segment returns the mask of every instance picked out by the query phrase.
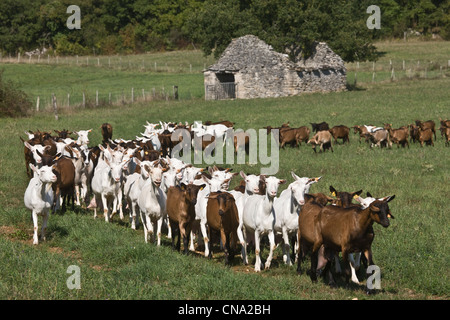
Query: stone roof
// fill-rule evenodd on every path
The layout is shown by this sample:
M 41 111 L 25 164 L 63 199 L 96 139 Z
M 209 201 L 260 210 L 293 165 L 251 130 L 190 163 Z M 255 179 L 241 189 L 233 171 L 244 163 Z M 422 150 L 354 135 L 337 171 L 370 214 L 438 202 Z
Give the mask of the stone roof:
M 345 69 L 345 64 L 341 57 L 332 51 L 325 42 L 315 42 L 312 55 L 306 59 L 302 58 L 295 63 L 290 60 L 288 55 L 277 52 L 269 45 L 254 35 L 247 35 L 232 40 L 232 41 L 222 54 L 216 63 L 207 68 L 207 71 L 220 72 L 230 72 L 243 71 L 248 68 L 252 68 L 256 67 L 265 68 L 288 69 L 302 71 L 309 71 L 323 69 L 336 69 L 338 70 Z
M 295 69 L 294 63 L 290 61 L 288 55 L 279 53 L 273 50 L 272 46 L 267 44 L 254 35 L 247 35 L 232 40 L 232 41 L 222 54 L 216 63 L 206 69 L 210 71 L 220 72 L 229 71 L 227 72 L 241 71 L 247 68 L 257 66 L 270 68 L 270 67 Z
M 316 42 L 313 44 L 313 48 L 311 56 L 307 58 L 303 58 L 299 59 L 296 63 L 296 69 L 299 70 L 307 70 L 305 71 L 324 69 L 333 69 L 340 70 L 345 69 L 345 63 L 342 58 L 338 55 L 324 42 Z

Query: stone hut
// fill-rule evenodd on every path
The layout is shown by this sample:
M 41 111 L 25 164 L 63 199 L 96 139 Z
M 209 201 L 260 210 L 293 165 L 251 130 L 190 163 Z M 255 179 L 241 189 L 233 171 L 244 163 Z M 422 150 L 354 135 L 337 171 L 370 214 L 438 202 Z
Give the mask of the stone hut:
M 312 51 L 312 55 L 306 59 L 302 58 L 295 62 L 290 60 L 287 54 L 277 53 L 272 47 L 253 35 L 247 35 L 233 40 L 223 53 L 217 62 L 204 70 L 205 100 L 218 99 L 229 99 L 238 98 L 243 99 L 254 98 L 279 97 L 297 95 L 306 92 L 326 92 L 346 90 L 346 70 L 344 61 L 323 42 L 316 42 Z

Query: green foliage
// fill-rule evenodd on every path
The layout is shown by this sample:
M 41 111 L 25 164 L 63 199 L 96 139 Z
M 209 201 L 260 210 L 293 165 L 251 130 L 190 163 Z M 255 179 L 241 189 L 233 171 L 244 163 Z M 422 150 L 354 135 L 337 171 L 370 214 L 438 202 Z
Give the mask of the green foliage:
M 174 50 L 200 46 L 207 56 L 214 51 L 216 58 L 226 47 L 232 38 L 253 33 L 270 44 L 278 51 L 288 51 L 293 58 L 300 53 L 308 55 L 312 41 L 325 41 L 348 62 L 370 60 L 377 58 L 372 43 L 374 39 L 397 37 L 402 38 L 406 30 L 420 31 L 425 37 L 435 33 L 446 39 L 450 39 L 450 2 L 433 0 L 353 0 L 349 1 L 259 0 L 246 1 L 236 0 L 157 0 L 153 1 L 139 0 L 81 0 L 77 1 L 67 0 L 2 0 L 0 4 L 0 52 L 10 54 L 51 46 L 59 54 L 108 54 Z M 372 4 L 381 6 L 381 30 L 369 30 L 365 24 L 368 17 L 365 9 Z M 77 4 L 81 11 L 81 30 L 69 30 L 66 26 L 66 21 L 69 16 L 66 12 L 67 6 Z
M 31 103 L 28 99 L 27 95 L 21 90 L 17 89 L 17 85 L 10 81 L 3 81 L 3 70 L 0 70 L 0 117 L 15 117 L 26 116 L 31 108 Z

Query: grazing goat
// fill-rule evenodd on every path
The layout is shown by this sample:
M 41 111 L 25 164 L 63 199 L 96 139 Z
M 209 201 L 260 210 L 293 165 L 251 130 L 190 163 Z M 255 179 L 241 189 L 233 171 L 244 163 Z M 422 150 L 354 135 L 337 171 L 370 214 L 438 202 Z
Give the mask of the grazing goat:
M 432 120 L 430 120 L 423 122 L 419 120 L 416 120 L 415 122 L 418 127 L 422 130 L 430 129 L 433 132 L 434 136 L 435 141 L 436 139 L 435 122 Z
M 392 147 L 392 143 L 390 140 L 389 132 L 385 129 L 381 128 L 381 129 L 366 133 L 366 137 L 370 140 L 372 149 L 375 146 L 381 147 L 386 146 Z
M 234 196 L 227 192 L 222 192 L 211 192 L 208 198 L 206 214 L 207 219 L 209 239 L 210 238 L 211 230 L 219 231 L 225 255 L 225 265 L 230 264 L 233 259 L 236 250 L 237 236 L 237 229 L 239 225 L 239 218 Z M 212 257 L 212 253 L 210 249 L 209 254 L 210 259 Z M 205 241 L 205 247 L 208 245 Z
M 315 153 L 317 153 L 316 148 L 318 144 L 320 148 L 320 152 L 325 152 L 326 149 L 330 148 L 333 153 L 334 151 L 331 143 L 332 137 L 331 133 L 328 131 L 319 131 L 319 132 L 315 134 L 313 138 L 308 141 L 308 144 L 311 144 Z
M 356 125 L 352 127 L 354 130 L 354 134 L 359 134 L 359 143 L 361 143 L 361 139 L 364 138 L 366 143 L 367 141 L 368 143 L 368 137 L 367 135 L 369 132 L 366 126 L 365 125 L 359 126 L 360 125 Z
M 43 222 L 41 232 L 41 239 L 45 241 L 45 233 L 50 209 L 53 203 L 54 193 L 53 195 L 52 185 L 57 179 L 56 175 L 52 171 L 52 167 L 47 166 L 43 166 L 39 169 L 32 164 L 29 164 L 30 168 L 34 173 L 34 177 L 30 180 L 24 195 L 24 203 L 27 208 L 31 210 L 34 227 L 33 244 L 38 245 L 38 216 L 43 215 Z
M 265 269 L 269 269 L 275 247 L 274 229 L 275 217 L 273 211 L 273 206 L 274 198 L 276 197 L 279 185 L 286 183 L 286 180 L 281 180 L 275 177 L 267 177 L 261 176 L 261 178 L 265 183 L 266 187 L 266 191 L 265 195 L 255 195 L 249 196 L 245 203 L 243 214 L 243 229 L 244 239 L 243 248 L 246 253 L 246 239 L 247 232 L 253 231 L 255 239 L 255 253 L 256 255 L 255 270 L 257 272 L 261 271 L 260 246 L 260 237 L 264 234 L 268 233 L 270 252 L 265 264 Z
M 399 148 L 401 144 L 404 148 L 406 144 L 409 148 L 408 136 L 409 137 L 408 127 L 402 127 L 398 129 L 392 129 L 392 125 L 390 124 L 385 124 L 384 128 L 389 131 L 388 132 L 390 137 L 390 140 L 394 143 L 396 143 L 398 148 Z
M 279 138 L 280 142 L 280 148 L 284 148 L 285 144 L 289 144 L 293 147 L 297 147 L 297 146 L 301 145 L 301 142 L 307 142 L 309 138 L 310 130 L 308 127 L 304 126 L 297 128 L 289 128 L 284 130 L 280 130 L 279 134 L 280 134 Z
M 450 146 L 450 127 L 446 127 L 444 133 L 446 142 L 445 143 L 446 146 Z
M 420 143 L 422 148 L 425 142 L 427 145 L 431 145 L 434 146 L 432 130 L 428 128 L 426 129 L 422 129 L 422 127 L 419 127 L 418 132 L 418 140 Z
M 334 143 L 336 144 L 337 143 L 337 139 L 342 139 L 344 145 L 347 141 L 347 143 L 350 143 L 349 136 L 350 129 L 347 126 L 343 125 L 337 125 L 339 126 L 335 126 L 329 130 L 334 139 Z
M 312 131 L 317 133 L 317 132 L 321 131 L 328 130 L 330 129 L 328 123 L 324 122 L 320 122 L 322 123 L 310 123 L 312 127 Z

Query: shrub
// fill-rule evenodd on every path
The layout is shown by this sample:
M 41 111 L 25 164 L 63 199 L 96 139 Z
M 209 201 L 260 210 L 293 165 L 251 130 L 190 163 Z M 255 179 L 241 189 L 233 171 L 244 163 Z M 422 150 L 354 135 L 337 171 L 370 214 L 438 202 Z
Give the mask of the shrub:
M 0 70 L 0 117 L 16 117 L 27 116 L 30 111 L 32 107 L 32 103 L 30 102 L 26 93 L 18 89 L 17 90 L 17 85 L 10 81 L 4 81 L 2 75 L 3 77 L 3 70 Z

